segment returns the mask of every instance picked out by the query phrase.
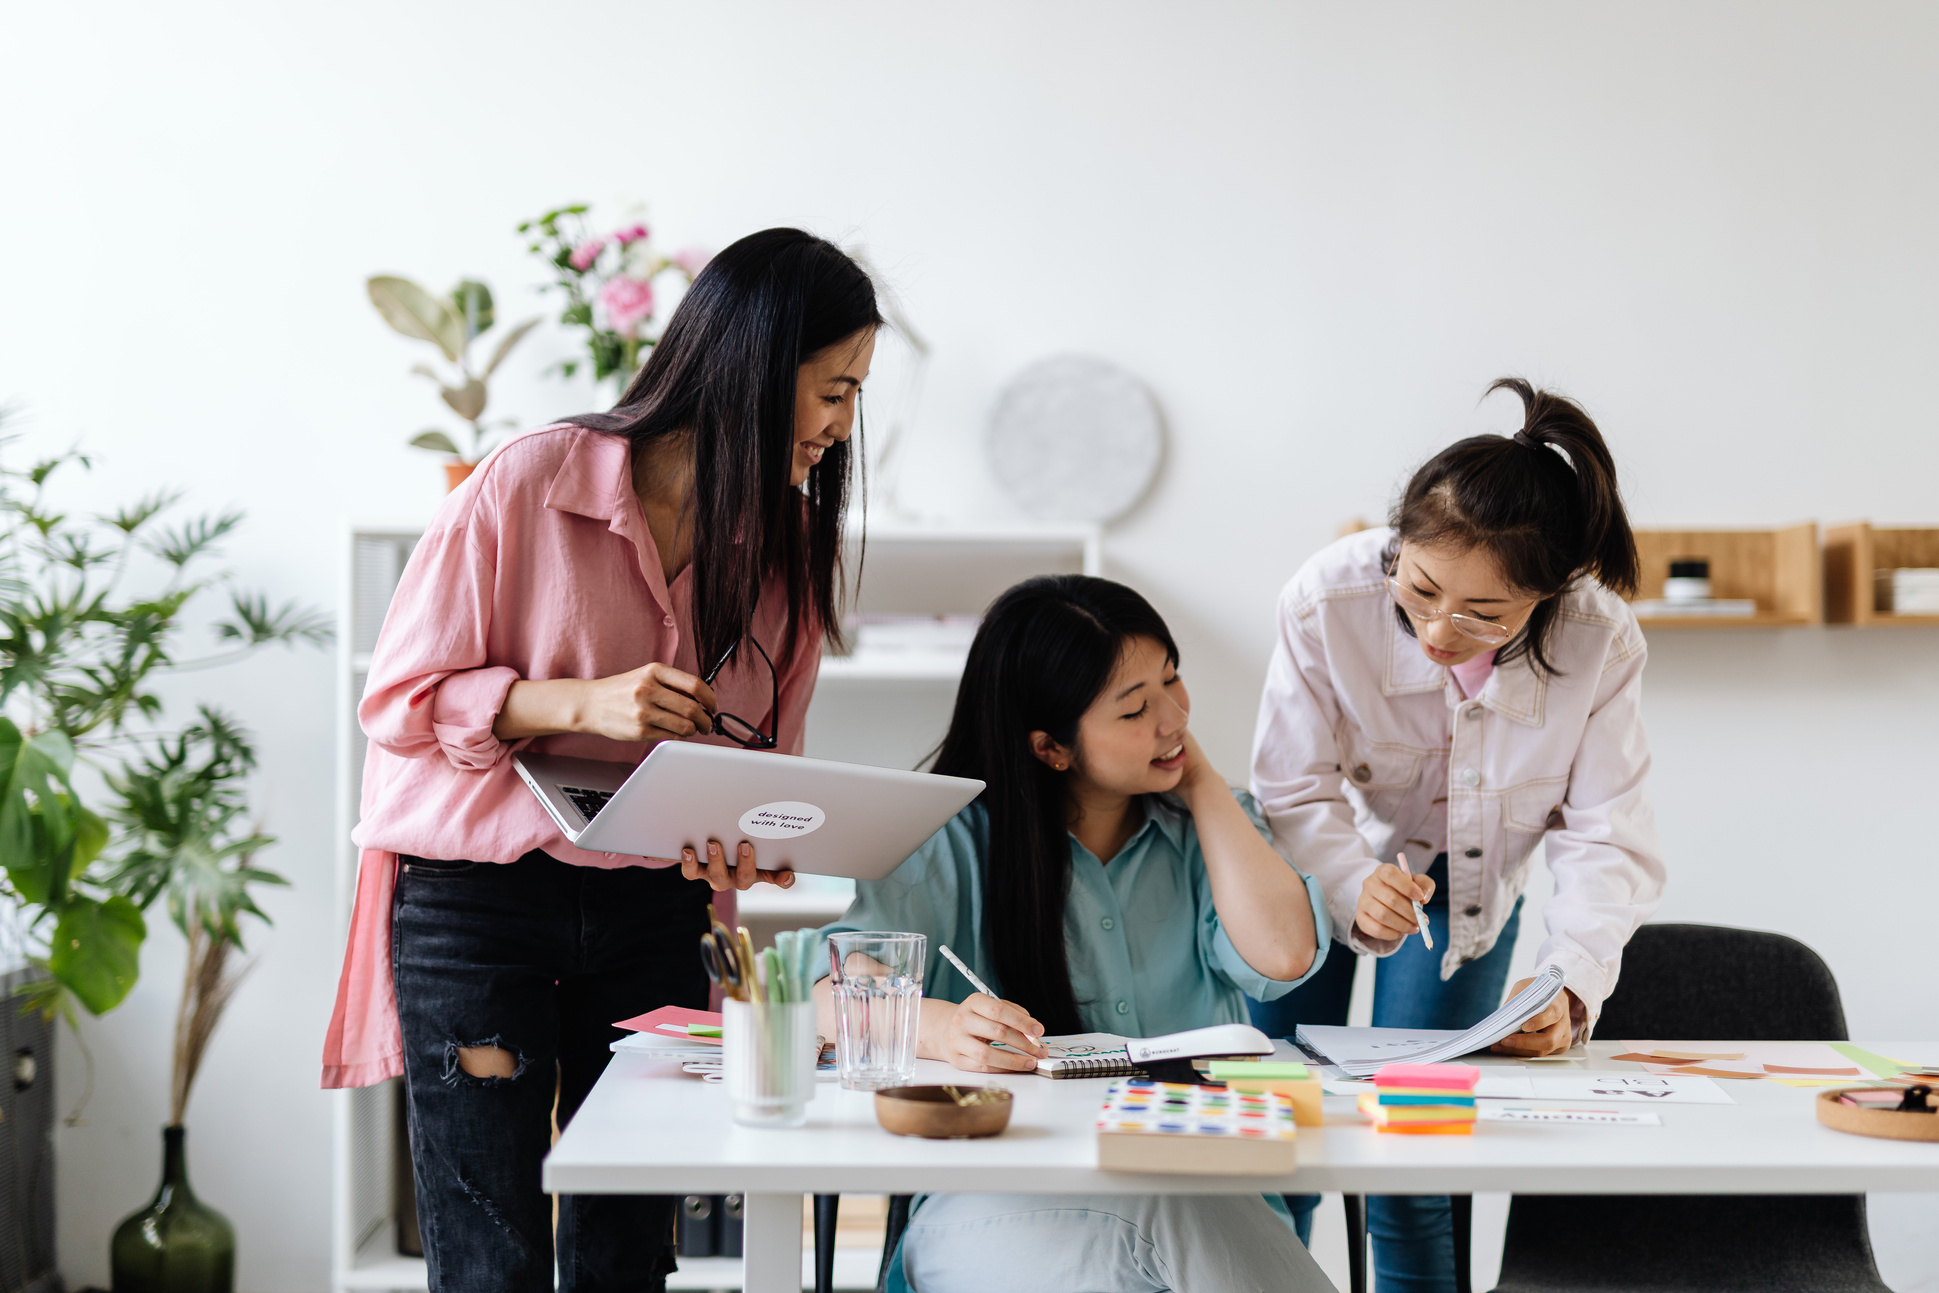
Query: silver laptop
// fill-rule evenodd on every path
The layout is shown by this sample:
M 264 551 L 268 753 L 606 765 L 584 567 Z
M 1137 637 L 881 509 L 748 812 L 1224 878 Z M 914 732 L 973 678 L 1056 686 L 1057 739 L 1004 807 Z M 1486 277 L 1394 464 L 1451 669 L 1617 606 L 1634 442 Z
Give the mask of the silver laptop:
M 752 841 L 762 869 L 786 868 L 805 873 L 875 881 L 889 874 L 985 788 L 982 781 L 677 741 L 664 741 L 636 768 L 624 763 L 527 753 L 513 755 L 515 768 L 573 845 L 589 850 L 678 860 L 683 847 L 692 847 L 704 862 L 707 840 L 719 840 L 732 866 L 741 839 Z

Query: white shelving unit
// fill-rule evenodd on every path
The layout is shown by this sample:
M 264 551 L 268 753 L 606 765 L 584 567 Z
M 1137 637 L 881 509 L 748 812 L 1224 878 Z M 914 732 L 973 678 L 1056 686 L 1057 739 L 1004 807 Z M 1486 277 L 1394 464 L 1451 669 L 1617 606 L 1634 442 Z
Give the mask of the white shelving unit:
M 1005 587 L 1034 574 L 1101 572 L 1100 531 L 1090 526 L 941 526 L 872 522 L 850 539 L 865 537 L 865 557 L 848 575 L 857 611 L 870 614 L 978 615 Z M 885 766 L 915 767 L 941 737 L 964 661 L 958 653 L 880 651 L 824 658 L 810 715 L 807 751 L 810 755 Z M 395 1083 L 335 1093 L 333 1283 L 335 1291 L 427 1289 L 424 1261 L 398 1255 L 393 1201 L 397 1174 Z M 366 746 L 356 716 L 376 640 L 405 564 L 421 534 L 421 526 L 349 524 L 343 532 L 337 684 L 337 839 L 339 928 L 347 928 L 356 883 L 357 855 L 349 835 L 356 822 Z M 852 883 L 805 876 L 792 891 L 754 890 L 742 898 L 742 911 L 751 927 L 781 928 L 823 924 L 841 915 L 852 895 Z M 668 1288 L 738 1290 L 741 1264 L 735 1259 L 687 1259 Z M 879 1255 L 864 1249 L 837 1250 L 837 1287 L 872 1289 Z M 804 1258 L 804 1287 L 813 1273 Z
M 335 1092 L 332 1265 L 334 1290 L 427 1290 L 425 1262 L 398 1254 L 394 1211 L 397 1084 L 389 1082 L 376 1086 Z M 356 886 L 357 853 L 349 835 L 357 820 L 366 746 L 356 715 L 374 646 L 401 573 L 421 533 L 421 525 L 347 526 L 342 539 L 338 630 L 337 709 L 338 718 L 336 823 L 339 929 L 347 929 Z

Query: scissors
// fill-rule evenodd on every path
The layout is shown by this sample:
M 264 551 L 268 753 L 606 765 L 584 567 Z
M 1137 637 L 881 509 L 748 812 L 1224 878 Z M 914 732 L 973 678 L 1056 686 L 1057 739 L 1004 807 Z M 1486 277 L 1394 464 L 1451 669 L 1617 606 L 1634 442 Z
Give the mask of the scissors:
M 719 921 L 715 921 L 711 932 L 702 935 L 700 942 L 703 964 L 711 981 L 722 988 L 726 994 L 736 1000 L 746 1000 L 744 985 L 745 968 L 742 964 L 735 938 Z

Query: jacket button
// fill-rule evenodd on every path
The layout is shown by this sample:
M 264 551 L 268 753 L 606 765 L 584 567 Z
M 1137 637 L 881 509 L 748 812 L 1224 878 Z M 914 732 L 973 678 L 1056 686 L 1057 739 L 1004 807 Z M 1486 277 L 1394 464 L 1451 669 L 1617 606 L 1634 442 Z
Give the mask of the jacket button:
M 1482 907 L 1477 904 L 1468 906 L 1464 910 L 1464 914 L 1470 918 L 1478 917 L 1482 912 Z
M 1476 859 L 1482 857 L 1482 850 L 1478 848 L 1470 848 L 1465 850 L 1464 857 L 1471 859 Z
M 1370 780 L 1372 775 L 1370 767 L 1364 763 L 1355 767 L 1352 772 L 1353 779 L 1359 782 L 1366 782 Z
M 1471 788 L 1477 786 L 1480 782 L 1480 773 L 1472 767 L 1461 771 L 1459 778 L 1463 785 Z

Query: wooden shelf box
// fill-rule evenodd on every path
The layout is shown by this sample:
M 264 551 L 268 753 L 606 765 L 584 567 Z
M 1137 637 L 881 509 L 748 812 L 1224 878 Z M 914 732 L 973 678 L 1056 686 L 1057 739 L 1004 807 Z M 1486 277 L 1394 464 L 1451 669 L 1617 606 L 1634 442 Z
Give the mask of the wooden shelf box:
M 1749 616 L 1639 616 L 1645 628 L 1724 628 L 1811 625 L 1824 622 L 1823 567 L 1815 521 L 1777 529 L 1753 530 L 1638 530 L 1635 534 L 1640 560 L 1639 600 L 1660 599 L 1671 560 L 1702 559 L 1709 563 L 1713 599 L 1752 599 L 1757 612 Z
M 1876 572 L 1904 568 L 1939 568 L 1939 527 L 1907 528 L 1876 528 L 1866 521 L 1827 527 L 1825 539 L 1825 594 L 1826 620 L 1831 623 L 1861 625 L 1939 625 L 1939 615 L 1881 613 L 1876 603 Z

